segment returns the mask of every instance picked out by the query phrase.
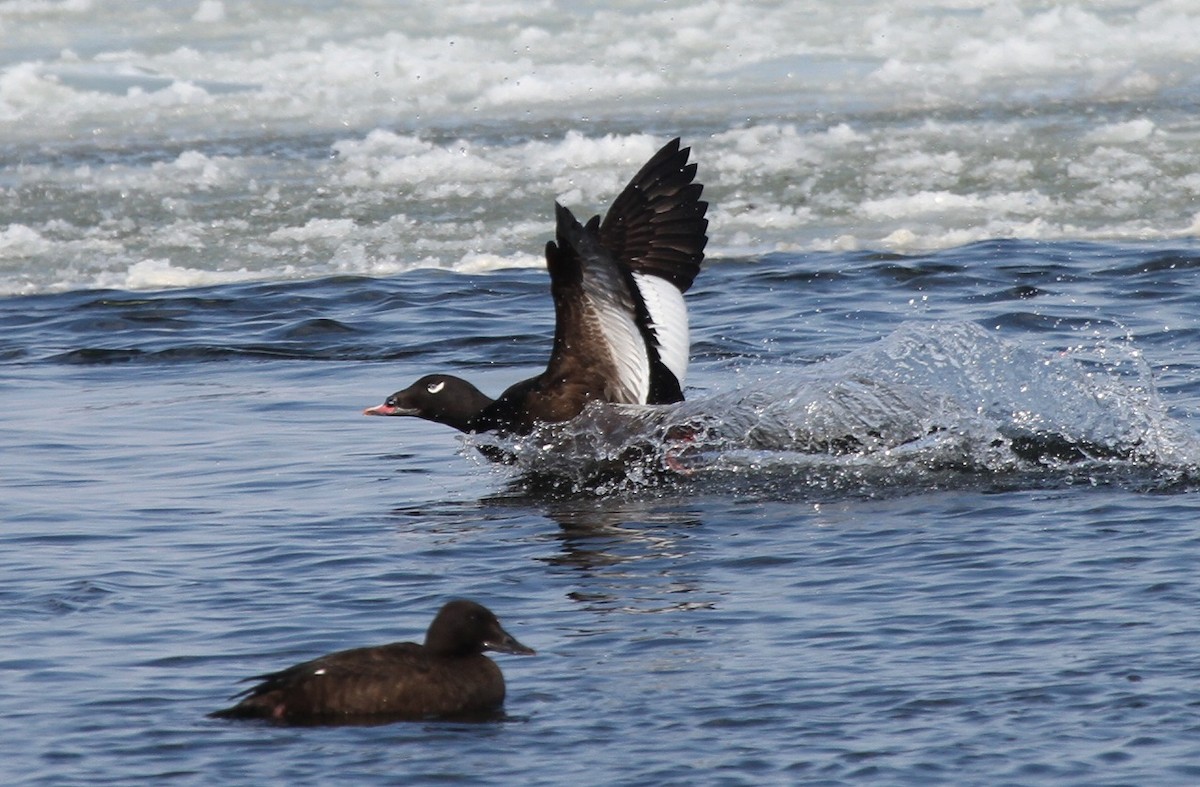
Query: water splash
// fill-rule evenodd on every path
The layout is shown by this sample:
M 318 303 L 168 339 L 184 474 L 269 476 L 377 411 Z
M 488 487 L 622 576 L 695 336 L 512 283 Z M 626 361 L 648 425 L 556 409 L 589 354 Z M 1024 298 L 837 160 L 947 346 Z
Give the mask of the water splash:
M 934 488 L 1052 486 L 1080 483 L 1118 483 L 1158 489 L 1191 486 L 1200 469 L 1200 437 L 1169 416 L 1140 353 L 1121 345 L 1052 354 L 1015 343 L 971 323 L 907 323 L 883 340 L 839 358 L 798 369 L 777 370 L 733 391 L 698 398 L 667 407 L 594 406 L 572 422 L 547 426 L 524 438 L 472 437 L 467 444 L 515 469 L 519 485 L 563 491 L 604 494 L 619 490 L 681 484 L 778 495 L 905 494 Z

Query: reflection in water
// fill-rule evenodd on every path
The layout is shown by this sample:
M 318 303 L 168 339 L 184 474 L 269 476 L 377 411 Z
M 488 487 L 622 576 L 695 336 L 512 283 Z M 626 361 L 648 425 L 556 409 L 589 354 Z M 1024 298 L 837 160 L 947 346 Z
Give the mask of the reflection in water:
M 688 531 L 702 525 L 695 511 L 664 499 L 638 499 L 634 497 L 611 499 L 578 496 L 538 500 L 523 496 L 509 495 L 487 499 L 484 504 L 535 509 L 558 524 L 560 530 L 548 536 L 559 543 L 558 553 L 535 558 L 540 562 L 558 568 L 567 568 L 579 586 L 566 594 L 592 611 L 652 612 L 715 607 L 717 595 L 706 589 L 696 570 L 694 557 L 687 547 Z

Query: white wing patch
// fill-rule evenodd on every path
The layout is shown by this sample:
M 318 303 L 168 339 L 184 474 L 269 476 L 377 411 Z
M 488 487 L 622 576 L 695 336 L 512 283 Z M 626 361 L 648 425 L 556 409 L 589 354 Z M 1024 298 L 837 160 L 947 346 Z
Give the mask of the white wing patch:
M 683 294 L 671 282 L 657 276 L 634 272 L 633 277 L 650 316 L 651 324 L 658 341 L 658 352 L 662 361 L 675 376 L 682 389 L 688 368 L 690 350 L 690 338 L 688 314 Z
M 612 362 L 619 378 L 613 382 L 617 392 L 616 402 L 629 404 L 644 404 L 648 398 L 650 378 L 649 359 L 644 340 L 631 310 L 626 305 L 610 302 L 594 302 L 599 324 L 608 348 L 612 356 Z
M 631 295 L 614 264 L 606 259 L 583 266 L 583 289 L 610 356 L 611 365 L 618 379 L 610 381 L 610 402 L 629 404 L 644 404 L 649 397 L 650 381 L 649 353 L 637 322 Z
M 646 404 L 650 393 L 650 349 L 637 320 L 636 297 L 645 304 L 655 342 L 654 351 L 683 387 L 689 362 L 690 344 L 688 315 L 683 293 L 668 280 L 654 275 L 633 272 L 632 277 L 637 293 L 630 292 L 628 281 L 608 255 L 600 249 L 592 249 L 589 237 L 581 245 L 582 286 L 590 315 L 588 323 L 597 326 L 610 357 L 610 367 L 617 378 L 606 385 L 608 401 L 621 404 Z

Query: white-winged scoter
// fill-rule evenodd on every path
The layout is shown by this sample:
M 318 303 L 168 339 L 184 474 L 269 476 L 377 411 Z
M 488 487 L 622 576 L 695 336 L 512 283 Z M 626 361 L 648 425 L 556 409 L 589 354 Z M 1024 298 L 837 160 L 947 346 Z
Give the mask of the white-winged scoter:
M 405 642 L 340 651 L 272 673 L 249 679 L 261 682 L 237 696 L 245 696 L 234 706 L 208 714 L 214 718 L 270 719 L 279 722 L 304 724 L 366 722 L 460 716 L 493 712 L 502 706 L 506 691 L 503 675 L 496 663 L 482 654 L 486 650 L 531 656 L 534 652 L 507 633 L 490 610 L 472 601 L 460 599 L 446 603 L 430 625 L 423 644 Z
M 428 375 L 388 397 L 383 404 L 363 410 L 365 415 L 414 416 L 448 425 L 463 432 L 529 433 L 537 423 L 568 421 L 592 401 L 625 404 L 666 404 L 681 401 L 690 348 L 687 310 L 683 296 L 699 272 L 707 239 L 706 202 L 700 200 L 703 185 L 693 182 L 697 164 L 687 162 L 689 152 L 676 137 L 651 158 L 614 201 L 603 221 L 597 215 L 582 226 L 568 209 L 556 203 L 556 238 L 545 246 L 556 316 L 555 333 L 549 362 L 544 373 L 513 385 L 494 400 L 463 379 L 445 374 Z

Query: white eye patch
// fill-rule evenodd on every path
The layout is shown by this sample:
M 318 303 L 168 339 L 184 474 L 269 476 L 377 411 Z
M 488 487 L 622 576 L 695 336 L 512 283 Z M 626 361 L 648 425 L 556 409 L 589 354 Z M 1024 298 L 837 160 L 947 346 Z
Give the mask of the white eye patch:
M 437 394 L 443 389 L 445 385 L 445 381 L 440 381 L 435 383 L 431 383 L 427 385 L 427 389 L 428 393 L 433 394 Z

